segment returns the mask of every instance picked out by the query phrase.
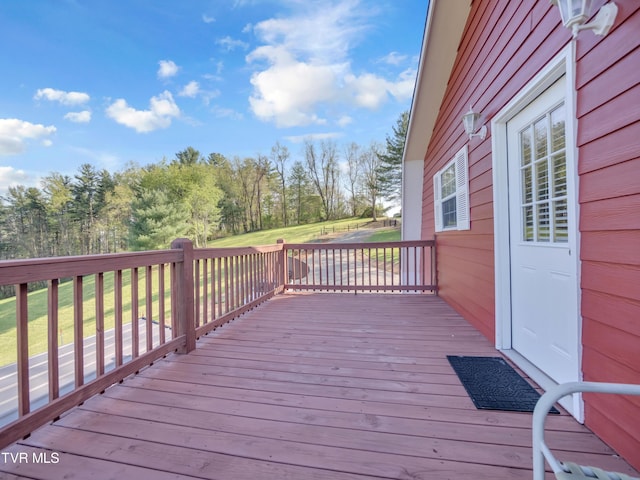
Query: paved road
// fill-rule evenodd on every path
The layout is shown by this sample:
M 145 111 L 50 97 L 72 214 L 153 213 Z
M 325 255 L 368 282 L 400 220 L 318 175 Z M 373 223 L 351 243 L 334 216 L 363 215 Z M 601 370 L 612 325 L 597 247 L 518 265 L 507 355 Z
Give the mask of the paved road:
M 18 418 L 17 371 L 17 366 L 15 363 L 0 368 L 0 427 Z M 32 411 L 48 402 L 48 357 L 45 353 L 30 358 L 30 398 Z M 72 390 L 75 382 L 74 372 L 75 366 L 73 350 L 73 344 L 67 344 L 59 347 L 59 374 L 60 396 Z M 96 378 L 96 349 L 95 336 L 84 338 L 84 361 L 85 383 Z M 115 329 L 105 331 L 105 372 L 115 368 Z M 123 349 L 125 362 L 131 359 L 131 323 L 126 323 L 123 327 Z M 146 352 L 146 321 L 142 320 L 139 323 L 139 353 Z M 153 332 L 153 343 L 155 347 L 159 344 L 159 326 L 154 323 Z M 166 341 L 171 339 L 171 329 L 166 327 L 165 334 Z
M 347 233 L 333 239 L 329 243 L 354 243 L 363 242 L 367 239 L 378 230 L 376 229 L 358 229 L 360 230 L 351 231 Z

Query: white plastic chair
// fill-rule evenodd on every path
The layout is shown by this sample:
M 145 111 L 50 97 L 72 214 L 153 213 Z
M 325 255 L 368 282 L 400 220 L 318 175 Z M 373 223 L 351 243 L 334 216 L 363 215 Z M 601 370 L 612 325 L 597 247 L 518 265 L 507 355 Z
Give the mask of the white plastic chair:
M 640 395 L 640 385 L 592 382 L 572 382 L 554 386 L 544 393 L 538 401 L 534 409 L 532 429 L 533 441 L 533 480 L 544 480 L 545 470 L 545 458 L 551 467 L 557 479 L 562 480 L 640 480 L 639 478 L 620 473 L 604 471 L 598 468 L 578 465 L 574 463 L 557 461 L 547 446 L 544 439 L 544 426 L 547 415 L 552 406 L 562 397 L 579 392 L 606 393 L 615 394 Z

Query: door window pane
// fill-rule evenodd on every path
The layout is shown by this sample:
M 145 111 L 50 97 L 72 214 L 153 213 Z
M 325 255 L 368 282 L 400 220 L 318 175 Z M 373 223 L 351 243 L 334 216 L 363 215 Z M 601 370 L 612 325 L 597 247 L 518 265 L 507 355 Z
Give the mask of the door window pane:
M 534 241 L 534 223 L 533 206 L 529 205 L 523 207 L 523 241 Z
M 568 242 L 568 220 L 567 201 L 566 200 L 559 200 L 554 202 L 554 235 L 553 242 L 565 243 Z
M 555 198 L 567 195 L 567 186 L 566 163 L 565 153 L 561 152 L 553 156 L 552 162 L 553 168 L 553 190 L 552 194 Z
M 540 242 L 549 242 L 550 238 L 550 226 L 549 203 L 545 202 L 537 205 L 537 240 Z
M 565 148 L 565 111 L 564 104 L 563 104 L 551 112 L 552 152 L 556 152 L 561 149 Z
M 546 159 L 537 163 L 536 164 L 536 201 L 544 200 L 548 199 L 549 195 L 549 180 L 547 163 Z
M 521 165 L 525 166 L 530 164 L 532 155 L 531 146 L 531 133 L 530 128 L 528 128 L 520 133 L 521 139 L 520 138 L 521 152 Z
M 548 153 L 548 138 L 547 121 L 546 117 L 534 123 L 535 147 L 535 158 L 540 159 L 544 158 Z
M 533 186 L 531 169 L 530 165 L 522 170 L 522 203 L 526 204 L 533 202 Z

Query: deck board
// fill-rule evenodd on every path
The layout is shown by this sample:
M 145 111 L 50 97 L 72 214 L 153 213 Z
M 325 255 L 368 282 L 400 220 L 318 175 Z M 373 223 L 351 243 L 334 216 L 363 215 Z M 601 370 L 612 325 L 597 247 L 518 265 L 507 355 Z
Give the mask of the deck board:
M 446 360 L 446 355 L 498 355 L 492 345 L 440 299 L 430 295 L 291 294 L 278 296 L 198 341 L 198 348 L 189 355 L 171 355 L 88 401 L 6 450 L 14 452 L 59 452 L 60 462 L 52 465 L 0 463 L 0 477 L 5 478 L 137 478 L 294 479 L 420 479 L 435 478 L 518 479 L 531 477 L 531 413 L 477 411 Z M 559 456 L 620 471 L 636 473 L 596 437 L 566 414 L 549 418 L 548 441 Z

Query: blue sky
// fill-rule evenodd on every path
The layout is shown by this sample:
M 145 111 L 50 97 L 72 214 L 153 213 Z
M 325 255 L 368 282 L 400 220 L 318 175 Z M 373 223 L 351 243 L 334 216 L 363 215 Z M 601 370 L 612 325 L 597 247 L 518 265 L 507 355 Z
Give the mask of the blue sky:
M 340 146 L 354 141 L 362 145 L 386 140 L 400 113 L 409 108 L 417 70 L 428 0 L 4 0 L 0 1 L 0 195 L 12 184 L 37 185 L 39 178 L 53 171 L 73 176 L 84 162 L 116 172 L 131 162 L 143 165 L 170 158 L 190 145 L 206 155 L 215 151 L 229 157 L 267 155 L 277 140 L 290 149 L 293 159 L 301 158 L 303 138 L 332 139 Z

